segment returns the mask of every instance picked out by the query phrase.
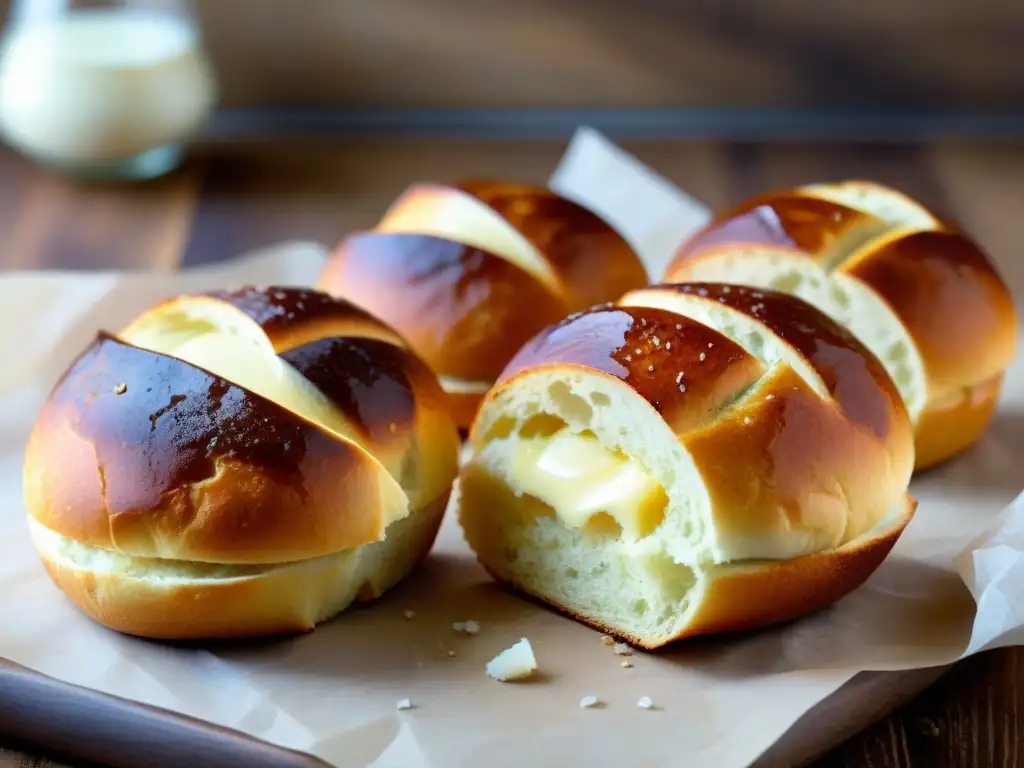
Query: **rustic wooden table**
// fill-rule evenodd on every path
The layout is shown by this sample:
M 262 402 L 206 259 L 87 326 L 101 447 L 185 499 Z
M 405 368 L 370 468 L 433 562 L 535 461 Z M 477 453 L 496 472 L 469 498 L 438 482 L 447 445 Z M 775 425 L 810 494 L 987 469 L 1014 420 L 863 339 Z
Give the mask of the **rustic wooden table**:
M 330 245 L 349 229 L 371 226 L 386 204 L 412 180 L 487 175 L 542 181 L 552 171 L 565 144 L 558 142 L 297 139 L 199 146 L 185 167 L 166 178 L 138 185 L 78 185 L 39 170 L 0 149 L 0 264 L 5 268 L 139 268 L 170 270 L 185 265 L 222 259 L 286 239 L 313 239 Z M 1014 259 L 1024 240 L 1024 144 L 953 142 L 872 145 L 832 144 L 826 145 L 648 141 L 623 146 L 709 204 L 719 206 L 765 188 L 828 178 L 868 177 L 893 184 L 964 223 L 988 249 Z M 917 766 L 939 768 L 1023 765 L 1018 736 L 1024 705 L 1024 650 L 1006 649 L 980 655 L 957 666 L 907 706 L 870 727 L 815 763 L 821 766 Z M 35 745 L 0 744 L 0 766 L 45 767 L 80 765 L 66 758 L 44 754 Z

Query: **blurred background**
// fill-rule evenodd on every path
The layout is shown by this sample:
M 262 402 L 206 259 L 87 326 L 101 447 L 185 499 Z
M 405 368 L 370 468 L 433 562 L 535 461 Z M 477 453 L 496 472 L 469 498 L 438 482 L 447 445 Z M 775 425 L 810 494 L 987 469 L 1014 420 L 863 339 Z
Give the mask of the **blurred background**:
M 544 183 L 578 124 L 593 126 L 712 207 L 725 205 L 770 187 L 855 176 L 895 185 L 945 214 L 976 221 L 988 211 L 1013 211 L 1024 162 L 1024 3 L 1004 0 L 794 0 L 707 2 L 696 0 L 373 0 L 195 0 L 0 0 L 6 42 L 0 65 L 0 138 L 19 151 L 0 147 L 0 228 L 10 235 L 0 253 L 4 267 L 171 267 L 223 258 L 293 237 L 332 245 L 349 229 L 372 226 L 391 200 L 412 181 L 487 175 Z M 119 5 L 184 20 L 188 42 L 168 26 L 156 37 L 110 28 L 107 37 L 35 40 L 32 29 L 53 29 L 67 8 Z M 160 177 L 143 184 L 87 183 L 66 171 L 72 162 L 98 163 L 107 177 Z M 982 238 L 997 246 L 1020 235 L 982 220 Z
M 1019 128 L 1024 102 L 1024 3 L 1005 0 L 831 0 L 815 3 L 787 0 L 767 2 L 703 2 L 699 0 L 525 0 L 509 4 L 474 0 L 304 0 L 299 4 L 270 0 L 198 0 L 191 4 L 220 85 L 220 109 L 232 111 L 304 110 L 358 110 L 621 109 L 660 110 L 661 114 L 604 116 L 627 130 L 756 133 L 757 121 L 741 110 L 784 110 L 792 112 L 781 124 L 761 118 L 761 132 L 870 131 L 876 134 L 918 129 L 1007 132 Z M 824 111 L 848 113 L 845 128 L 822 120 Z M 664 114 L 665 110 L 710 110 L 725 114 Z M 0 17 L 7 17 L 12 0 L 0 0 Z M 541 130 L 558 130 L 550 115 Z M 287 116 L 263 114 L 279 123 Z M 61 5 L 45 0 L 35 5 Z

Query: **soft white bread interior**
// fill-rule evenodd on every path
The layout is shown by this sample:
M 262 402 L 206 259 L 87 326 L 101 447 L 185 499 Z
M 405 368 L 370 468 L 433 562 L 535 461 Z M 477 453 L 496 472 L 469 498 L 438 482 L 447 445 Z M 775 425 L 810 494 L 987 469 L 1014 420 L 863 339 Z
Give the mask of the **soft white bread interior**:
M 156 305 L 115 336 L 101 334 L 59 380 L 37 419 L 26 450 L 23 484 L 33 539 L 51 577 L 76 605 L 99 622 L 122 632 L 164 639 L 237 637 L 305 631 L 357 600 L 373 599 L 406 575 L 430 551 L 457 468 L 458 435 L 437 378 L 391 329 L 349 304 L 315 292 L 273 288 L 183 297 Z
M 544 188 L 498 180 L 482 181 L 466 180 L 451 184 L 414 184 L 396 199 L 372 231 L 351 233 L 336 248 L 318 281 L 321 289 L 354 302 L 393 325 L 440 375 L 442 384 L 451 397 L 451 411 L 461 427 L 468 428 L 481 398 L 516 351 L 542 328 L 573 312 L 617 297 L 648 282 L 646 271 L 628 243 L 608 224 L 592 212 Z
M 617 306 L 592 309 L 544 332 L 520 352 L 484 401 L 470 435 L 470 455 L 459 478 L 459 516 L 467 538 L 484 567 L 498 580 L 555 605 L 585 622 L 654 648 L 682 637 L 756 627 L 790 619 L 832 603 L 865 580 L 891 549 L 914 510 L 907 489 L 914 462 L 909 417 L 883 367 L 856 339 L 809 305 L 785 295 L 717 285 L 654 287 L 627 294 Z
M 869 182 L 853 181 L 836 184 L 817 184 L 759 195 L 727 211 L 683 245 L 662 279 L 670 282 L 720 281 L 786 292 L 810 302 L 850 330 L 880 359 L 900 390 L 915 429 L 917 468 L 924 468 L 949 458 L 972 444 L 986 428 L 1000 391 L 1003 373 L 1016 353 L 1019 325 L 1010 293 L 986 255 L 965 235 L 895 189 Z M 867 236 L 851 240 L 846 236 L 853 228 Z

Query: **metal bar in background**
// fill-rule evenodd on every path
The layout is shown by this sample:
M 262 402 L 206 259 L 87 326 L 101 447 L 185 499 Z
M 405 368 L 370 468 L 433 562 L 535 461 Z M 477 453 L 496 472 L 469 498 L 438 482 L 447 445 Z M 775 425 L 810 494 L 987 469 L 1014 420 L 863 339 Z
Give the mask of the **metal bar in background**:
M 590 126 L 616 139 L 710 139 L 730 141 L 770 141 L 801 140 L 886 142 L 937 139 L 1024 139 L 1024 110 L 988 112 L 899 111 L 862 109 L 837 111 L 797 110 L 662 109 L 466 110 L 329 110 L 225 110 L 215 115 L 203 137 L 216 140 L 317 134 L 373 138 L 436 138 L 511 140 L 567 139 L 580 124 Z

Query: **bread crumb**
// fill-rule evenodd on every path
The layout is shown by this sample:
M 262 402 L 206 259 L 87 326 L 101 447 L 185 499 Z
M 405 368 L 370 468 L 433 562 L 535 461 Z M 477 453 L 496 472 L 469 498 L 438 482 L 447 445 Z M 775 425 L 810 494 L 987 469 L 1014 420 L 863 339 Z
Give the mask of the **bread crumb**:
M 416 612 L 410 609 L 406 609 L 404 612 L 405 619 L 410 620 L 414 619 L 416 616 Z
M 127 385 L 124 383 L 119 383 L 114 389 L 115 394 L 120 395 L 124 394 L 127 390 Z
M 606 646 L 611 646 L 615 644 L 614 640 L 611 636 L 607 635 L 602 635 L 601 640 L 602 644 Z
M 514 645 L 500 653 L 486 665 L 486 672 L 489 677 L 502 682 L 522 680 L 530 677 L 537 669 L 536 659 L 531 644 L 527 638 L 522 638 Z
M 634 666 L 631 662 L 627 660 L 623 660 L 620 664 L 621 667 L 625 669 L 631 668 Z
M 653 703 L 650 697 L 645 696 L 640 698 L 637 702 L 637 707 L 644 709 L 648 709 L 648 710 L 653 708 Z
M 400 700 L 396 703 L 396 709 L 401 710 L 407 710 L 413 707 L 411 700 L 409 698 L 405 698 Z
M 596 696 L 590 695 L 581 698 L 580 703 L 580 708 L 592 708 L 596 706 L 600 703 L 599 699 Z
M 628 645 L 624 643 L 617 643 L 613 645 L 613 651 L 616 655 L 625 656 L 629 656 L 633 655 L 633 649 Z
M 752 422 L 751 421 L 750 417 L 745 416 L 743 420 L 743 424 L 748 425 Z
M 452 623 L 452 628 L 454 631 L 472 635 L 478 634 L 480 630 L 480 624 L 473 620 L 469 620 L 465 621 Z

